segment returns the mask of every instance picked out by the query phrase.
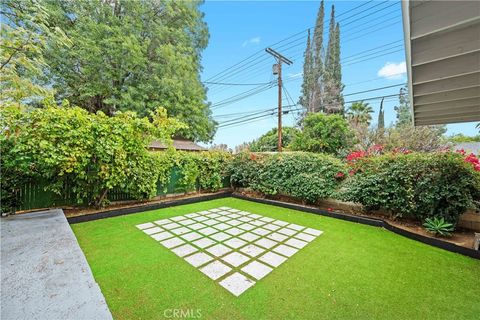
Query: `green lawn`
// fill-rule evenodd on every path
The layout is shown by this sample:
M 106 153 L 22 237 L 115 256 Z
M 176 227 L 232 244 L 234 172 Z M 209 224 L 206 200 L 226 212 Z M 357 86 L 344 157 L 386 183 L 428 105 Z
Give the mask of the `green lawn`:
M 163 209 L 72 225 L 72 226 L 115 319 L 163 319 L 165 310 L 178 309 L 200 311 L 202 319 L 478 319 L 480 312 L 480 261 L 432 247 L 400 236 L 382 229 L 283 208 L 230 198 Z M 237 298 L 179 257 L 136 228 L 137 224 L 188 213 L 220 207 L 227 206 L 322 230 L 323 234 Z M 170 310 L 166 315 L 171 317 Z

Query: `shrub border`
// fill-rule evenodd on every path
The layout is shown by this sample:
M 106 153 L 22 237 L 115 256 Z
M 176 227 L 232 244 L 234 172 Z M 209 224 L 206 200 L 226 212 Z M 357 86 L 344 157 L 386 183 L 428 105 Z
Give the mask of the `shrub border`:
M 126 208 L 106 210 L 96 213 L 66 218 L 70 224 L 74 224 L 136 213 L 182 205 L 230 197 L 248 201 L 271 205 L 329 217 L 376 227 L 382 227 L 401 236 L 452 252 L 460 254 L 480 260 L 480 251 L 459 246 L 452 243 L 421 235 L 402 229 L 390 224 L 385 220 L 354 215 L 324 210 L 281 201 L 251 197 L 229 191 L 225 191 L 219 193 L 169 201 L 159 203 L 143 205 Z
M 442 240 L 428 237 L 402 229 L 390 224 L 385 220 L 360 216 L 324 210 L 312 207 L 308 207 L 296 204 L 274 200 L 250 197 L 242 194 L 233 193 L 232 197 L 244 200 L 277 206 L 281 207 L 324 216 L 377 227 L 382 227 L 401 236 L 452 252 L 464 255 L 476 259 L 480 260 L 480 251 L 478 251 L 464 247 Z

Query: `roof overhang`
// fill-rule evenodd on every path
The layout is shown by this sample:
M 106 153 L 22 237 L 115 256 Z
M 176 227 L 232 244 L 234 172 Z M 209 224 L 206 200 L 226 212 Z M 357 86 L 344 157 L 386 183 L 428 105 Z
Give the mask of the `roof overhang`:
M 410 101 L 412 109 L 413 121 L 415 125 L 429 125 L 480 121 L 480 1 L 431 1 L 421 0 L 411 1 L 402 1 L 403 20 Z

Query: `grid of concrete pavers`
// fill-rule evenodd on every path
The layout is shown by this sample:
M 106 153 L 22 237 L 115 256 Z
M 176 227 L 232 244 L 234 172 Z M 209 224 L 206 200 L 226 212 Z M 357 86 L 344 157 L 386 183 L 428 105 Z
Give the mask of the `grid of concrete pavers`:
M 275 268 L 279 266 L 317 237 L 323 233 L 319 230 L 227 207 L 221 207 L 213 209 L 137 225 L 135 226 L 183 259 L 236 296 L 238 296 L 254 285 L 256 281 L 262 279 Z

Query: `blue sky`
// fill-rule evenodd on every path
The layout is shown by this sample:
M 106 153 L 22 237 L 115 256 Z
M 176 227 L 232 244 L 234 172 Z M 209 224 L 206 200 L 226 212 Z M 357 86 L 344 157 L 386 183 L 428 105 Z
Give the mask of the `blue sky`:
M 276 78 L 272 73 L 273 58 L 263 51 L 265 47 L 271 46 L 295 62 L 290 66 L 284 65 L 283 72 L 284 85 L 290 97 L 284 92 L 284 105 L 290 105 L 298 101 L 302 80 L 303 54 L 306 45 L 307 33 L 306 29 L 314 25 L 320 1 L 207 1 L 201 7 L 210 31 L 209 45 L 203 54 L 203 67 L 202 80 L 221 83 L 236 83 L 247 84 L 268 83 Z M 345 101 L 359 100 L 369 98 L 397 94 L 400 86 L 354 95 L 349 94 L 373 89 L 405 83 L 404 64 L 405 59 L 400 1 L 325 1 L 325 22 L 329 20 L 331 5 L 335 4 L 335 12 L 341 28 L 341 53 Z M 268 111 L 258 115 L 269 115 L 262 118 L 252 119 L 250 123 L 236 124 L 234 119 L 277 106 L 277 86 L 268 89 L 269 85 L 227 85 L 207 84 L 209 101 L 212 102 L 213 115 L 218 122 L 231 121 L 229 126 L 219 128 L 214 139 L 214 143 L 226 143 L 230 148 L 247 141 L 251 141 L 277 125 L 277 118 Z M 461 133 L 472 135 L 476 134 L 475 123 L 447 125 L 448 134 Z M 398 102 L 397 97 L 385 98 L 384 106 L 386 124 L 393 123 L 395 119 L 394 107 Z M 252 93 L 266 88 L 266 90 L 237 101 L 228 100 L 251 89 Z M 290 112 L 283 117 L 285 125 L 294 125 L 297 116 L 295 112 Z M 368 101 L 375 111 L 373 118 L 376 123 L 380 103 L 380 99 Z M 327 39 L 328 27 L 326 23 L 324 35 Z

